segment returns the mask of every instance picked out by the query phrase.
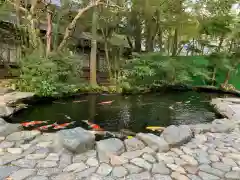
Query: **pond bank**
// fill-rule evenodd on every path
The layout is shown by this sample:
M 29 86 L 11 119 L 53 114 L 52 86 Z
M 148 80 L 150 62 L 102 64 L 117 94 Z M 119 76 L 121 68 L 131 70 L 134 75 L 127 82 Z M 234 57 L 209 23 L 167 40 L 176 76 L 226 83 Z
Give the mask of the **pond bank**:
M 239 126 L 240 100 L 235 98 L 229 98 L 223 99 L 219 98 L 212 100 L 212 103 L 220 114 L 224 115 L 226 119 L 218 119 L 208 124 L 172 126 L 167 127 L 160 136 L 150 134 L 138 133 L 135 138 L 129 139 L 124 141 L 114 138 L 95 142 L 93 135 L 79 127 L 74 129 L 58 131 L 57 133 L 46 133 L 42 134 L 37 131 L 21 131 L 17 128 L 14 129 L 19 132 L 4 131 L 2 134 L 0 129 L 0 180 L 9 176 L 15 180 L 40 180 L 58 180 L 66 179 L 70 180 L 81 179 L 87 179 L 91 180 L 96 179 L 105 179 L 154 180 L 207 180 L 214 179 L 239 180 L 240 174 L 240 133 Z M 7 123 L 1 119 L 0 127 L 4 127 Z

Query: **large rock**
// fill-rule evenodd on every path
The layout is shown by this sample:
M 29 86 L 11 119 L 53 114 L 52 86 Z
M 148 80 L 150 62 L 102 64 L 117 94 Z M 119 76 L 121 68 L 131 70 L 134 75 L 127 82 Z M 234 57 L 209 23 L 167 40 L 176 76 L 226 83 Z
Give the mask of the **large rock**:
M 190 129 L 196 134 L 204 133 L 209 132 L 211 131 L 212 125 L 213 124 L 192 124 L 194 125 L 189 125 Z
M 0 136 L 8 136 L 8 135 L 18 131 L 22 130 L 22 126 L 20 124 L 16 124 L 4 123 L 6 124 L 0 124 Z M 3 123 L 3 121 L 0 122 L 1 123 L 1 122 Z
M 114 138 L 109 138 L 111 139 L 102 140 L 97 142 L 97 151 L 100 162 L 104 162 L 108 163 L 113 155 L 118 155 L 122 154 L 125 150 L 125 148 L 123 142 L 121 140 Z
M 25 100 L 32 98 L 34 95 L 34 93 L 28 92 L 11 92 L 13 93 L 8 93 L 3 96 L 3 100 L 7 105 L 11 105 L 19 102 Z
M 137 135 L 137 139 L 138 138 L 148 145 L 150 147 L 155 150 L 157 150 L 161 152 L 168 151 L 170 148 L 168 143 L 161 137 L 157 136 L 153 134 L 148 133 L 146 134 L 142 133 L 138 133 Z
M 229 119 L 233 119 L 231 118 L 233 117 L 235 113 L 231 107 L 229 105 L 233 103 L 229 101 L 225 101 L 225 99 L 217 98 L 215 100 L 214 98 L 211 102 L 211 103 L 217 112 L 223 116 Z
M 124 140 L 124 141 L 127 151 L 133 151 L 143 149 L 145 146 L 142 141 L 141 141 L 136 138 L 130 138 L 132 139 L 128 139 Z
M 232 120 L 226 119 L 215 119 L 212 123 L 212 125 L 211 132 L 218 133 L 224 133 L 229 132 L 233 130 L 235 126 L 235 124 Z
M 6 105 L 1 103 L 0 106 L 0 117 L 7 117 L 11 115 L 15 112 L 15 108 L 6 106 Z
M 162 136 L 165 140 L 167 142 L 171 145 L 173 146 L 178 145 L 182 145 L 187 142 L 190 141 L 193 135 L 191 130 L 189 126 L 185 125 L 177 126 L 172 125 L 168 127 L 163 131 Z
M 94 148 L 95 140 L 95 136 L 91 133 L 84 129 L 80 127 L 79 127 L 72 129 L 62 130 L 57 133 L 57 141 L 55 145 L 55 148 L 59 149 L 64 148 L 76 153 L 82 153 L 86 151 Z
M 23 140 L 26 141 L 30 141 L 32 140 L 37 136 L 41 134 L 39 131 L 22 131 L 18 132 L 15 132 L 11 134 L 6 137 L 6 140 L 13 141 L 19 141 Z

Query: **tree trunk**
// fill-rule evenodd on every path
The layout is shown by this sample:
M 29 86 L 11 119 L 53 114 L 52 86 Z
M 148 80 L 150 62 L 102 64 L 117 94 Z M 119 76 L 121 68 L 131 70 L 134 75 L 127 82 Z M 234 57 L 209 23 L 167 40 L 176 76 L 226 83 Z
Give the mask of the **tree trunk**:
M 47 54 L 48 56 L 51 51 L 52 39 L 52 13 L 50 9 L 49 8 L 48 6 L 47 8 L 47 29 L 46 36 L 47 40 L 46 43 L 46 56 Z
M 97 57 L 97 28 L 98 18 L 97 11 L 96 7 L 94 7 L 92 17 L 92 35 L 91 46 L 90 63 L 90 84 L 93 86 L 97 85 L 96 69 Z
M 134 28 L 135 26 L 134 31 L 134 35 L 135 47 L 135 51 L 140 53 L 141 51 L 141 39 L 142 39 L 141 35 L 142 37 L 141 30 L 142 32 L 141 25 L 137 12 L 136 12 L 131 16 L 133 16 L 131 24 L 132 22 L 135 25 Z
M 107 39 L 106 38 L 104 43 L 105 57 L 106 59 L 107 65 L 109 76 L 110 81 L 111 81 L 113 77 L 112 78 L 111 66 L 109 56 L 109 52 Z
M 79 9 L 77 14 L 72 21 L 68 26 L 65 31 L 63 40 L 61 42 L 57 49 L 59 51 L 61 51 L 67 43 L 68 40 L 72 34 L 76 26 L 77 20 L 87 11 L 92 8 L 101 4 L 101 0 L 92 0 L 93 2 L 93 3 L 88 5 L 87 7 L 80 9 Z
M 231 70 L 228 70 L 228 71 L 225 78 L 223 85 L 225 87 L 228 83 L 228 82 L 230 79 L 231 74 Z M 234 41 L 232 38 L 229 49 L 229 54 L 231 52 L 233 47 Z M 238 63 L 237 62 L 237 64 L 238 64 Z
M 221 49 L 224 39 L 224 33 L 220 38 L 220 39 L 217 49 L 217 53 L 219 53 Z M 215 66 L 214 66 L 212 78 L 212 85 L 214 85 L 216 80 L 216 74 L 217 70 Z
M 174 36 L 173 40 L 172 49 L 172 56 L 176 56 L 178 47 L 178 28 L 175 28 Z

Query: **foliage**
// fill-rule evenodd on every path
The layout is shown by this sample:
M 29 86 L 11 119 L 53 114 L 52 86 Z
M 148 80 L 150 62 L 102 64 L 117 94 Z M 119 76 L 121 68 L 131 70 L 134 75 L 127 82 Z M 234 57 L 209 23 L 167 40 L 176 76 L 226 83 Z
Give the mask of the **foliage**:
M 81 68 L 79 64 L 77 56 L 72 55 L 68 53 L 63 53 L 59 54 L 53 53 L 48 56 L 42 56 L 42 53 L 38 51 L 34 51 L 33 53 L 23 58 L 20 63 L 21 73 L 19 80 L 17 82 L 17 86 L 20 90 L 25 91 L 30 91 L 42 96 L 60 96 L 64 94 L 73 93 L 78 85 L 81 83 L 80 75 L 81 71 Z
M 132 85 L 137 85 L 137 86 L 141 85 L 162 84 L 173 84 L 188 83 L 192 81 L 192 77 L 196 76 L 200 76 L 208 80 L 208 73 L 206 70 L 206 65 L 198 65 L 194 62 L 194 58 L 192 59 L 186 59 L 183 57 L 173 57 L 163 56 L 158 53 L 153 53 L 151 54 L 147 54 L 135 59 L 128 62 L 123 71 L 123 75 L 121 79 L 122 82 L 127 82 Z

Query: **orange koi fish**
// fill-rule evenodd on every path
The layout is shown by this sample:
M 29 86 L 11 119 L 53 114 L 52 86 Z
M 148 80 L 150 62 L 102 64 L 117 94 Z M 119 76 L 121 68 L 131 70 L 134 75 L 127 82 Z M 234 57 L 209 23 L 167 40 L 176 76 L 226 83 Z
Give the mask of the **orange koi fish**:
M 57 125 L 56 121 L 54 124 L 47 125 L 36 128 L 35 130 L 49 130 L 47 129 L 53 127 Z
M 53 129 L 57 130 L 58 129 L 63 129 L 70 125 L 74 124 L 76 121 L 73 121 L 73 122 L 61 124 L 55 124 Z
M 98 104 L 103 105 L 108 105 L 113 103 L 115 101 L 106 101 L 102 102 L 98 103 Z
M 87 120 L 83 120 L 83 122 L 84 122 L 90 126 L 90 128 L 91 128 L 97 131 L 103 131 L 103 130 L 99 125 L 92 123 Z
M 22 126 L 27 127 L 36 125 L 46 123 L 49 121 L 30 121 L 32 122 L 27 122 L 21 123 Z

